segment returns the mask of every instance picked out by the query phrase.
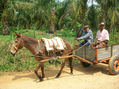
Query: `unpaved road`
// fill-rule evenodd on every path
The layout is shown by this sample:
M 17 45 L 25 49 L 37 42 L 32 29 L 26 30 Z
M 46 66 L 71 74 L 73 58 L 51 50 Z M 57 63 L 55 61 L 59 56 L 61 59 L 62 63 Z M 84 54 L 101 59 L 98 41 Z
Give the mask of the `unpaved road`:
M 119 75 L 114 75 L 116 76 L 109 75 L 107 67 L 108 66 L 103 64 L 99 65 L 94 65 L 88 68 L 84 68 L 81 66 L 76 66 L 74 69 L 74 74 L 72 75 L 69 74 L 69 68 L 65 67 L 61 76 L 61 77 L 56 79 L 55 76 L 57 73 L 59 69 L 59 67 L 53 67 L 51 66 L 45 69 L 46 78 L 45 78 L 43 82 L 39 82 L 39 81 L 33 72 L 18 72 L 0 73 L 0 89 L 119 89 Z

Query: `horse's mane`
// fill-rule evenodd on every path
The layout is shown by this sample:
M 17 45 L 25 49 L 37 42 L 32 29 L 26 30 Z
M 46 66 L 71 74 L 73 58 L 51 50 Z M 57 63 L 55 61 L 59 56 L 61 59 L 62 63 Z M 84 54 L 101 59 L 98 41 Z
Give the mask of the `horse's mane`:
M 34 42 L 32 41 L 37 42 L 38 42 L 38 39 L 31 37 L 23 35 L 22 37 L 23 37 L 24 42 L 32 44 Z

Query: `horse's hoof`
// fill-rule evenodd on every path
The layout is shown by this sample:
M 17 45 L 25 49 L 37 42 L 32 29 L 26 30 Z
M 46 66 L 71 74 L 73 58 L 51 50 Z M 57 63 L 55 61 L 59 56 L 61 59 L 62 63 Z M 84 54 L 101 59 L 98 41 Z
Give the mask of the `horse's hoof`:
M 42 80 L 44 79 L 40 80 L 40 82 L 44 81 Z
M 40 78 L 40 82 L 44 81 L 43 80 L 43 78 Z
M 59 72 L 56 77 L 57 78 L 59 78 L 60 74 Z
M 55 78 L 59 78 L 57 75 Z
M 69 73 L 72 75 L 73 75 L 73 73 Z
M 58 75 L 54 78 L 59 78 L 59 75 Z
M 45 78 L 45 76 L 42 76 L 42 78 Z

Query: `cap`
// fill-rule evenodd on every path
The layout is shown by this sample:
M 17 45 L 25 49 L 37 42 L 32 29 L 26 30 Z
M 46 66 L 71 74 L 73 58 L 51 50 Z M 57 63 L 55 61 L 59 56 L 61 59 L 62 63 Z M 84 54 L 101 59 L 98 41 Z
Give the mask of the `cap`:
M 104 22 L 103 22 L 98 25 L 100 26 L 105 26 Z
M 90 26 L 89 25 L 85 25 L 84 28 L 85 29 L 86 28 L 90 28 Z

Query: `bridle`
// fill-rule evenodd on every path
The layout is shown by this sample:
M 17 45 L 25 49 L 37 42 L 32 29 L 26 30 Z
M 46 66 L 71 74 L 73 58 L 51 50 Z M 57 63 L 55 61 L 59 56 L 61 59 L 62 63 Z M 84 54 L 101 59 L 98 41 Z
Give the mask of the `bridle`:
M 23 36 L 21 35 L 20 39 L 21 43 L 19 43 L 19 45 L 22 44 L 22 46 L 18 47 L 15 46 L 15 44 L 13 44 L 14 49 L 17 50 L 23 47 L 24 45 L 23 38 L 22 40 Z

